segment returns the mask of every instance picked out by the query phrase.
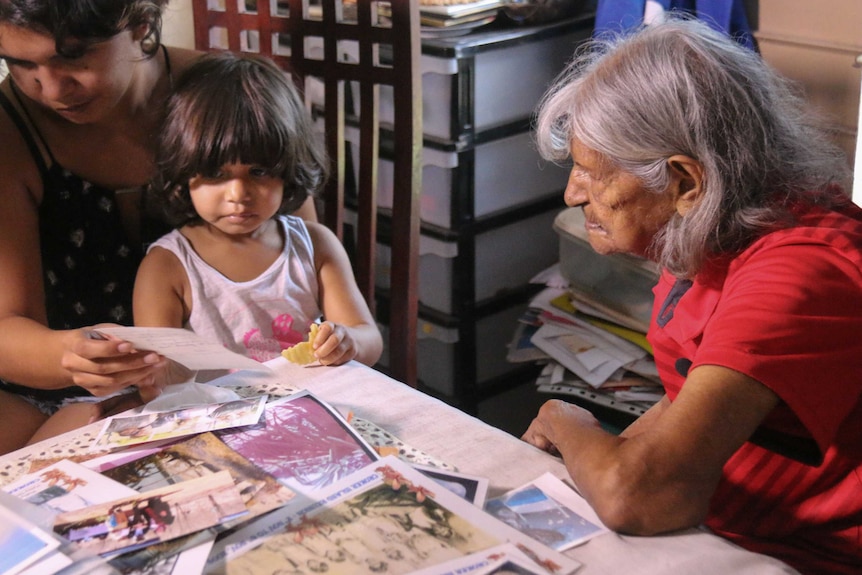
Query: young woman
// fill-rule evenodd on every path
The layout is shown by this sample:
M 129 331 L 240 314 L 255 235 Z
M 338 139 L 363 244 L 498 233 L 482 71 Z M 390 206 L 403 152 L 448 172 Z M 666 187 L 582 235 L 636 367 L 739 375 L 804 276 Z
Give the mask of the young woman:
M 76 402 L 68 410 L 80 412 L 77 423 L 85 423 L 101 409 L 79 402 L 82 397 L 104 396 L 136 386 L 144 401 L 158 394 L 165 363 L 157 354 L 135 352 L 127 342 L 90 339 L 90 326 L 104 322 L 131 324 L 133 279 L 145 245 L 166 229 L 155 230 L 141 217 L 141 189 L 154 175 L 157 132 L 175 79 L 200 53 L 160 45 L 161 15 L 167 0 L 0 0 L 0 56 L 9 71 L 0 88 L 0 192 L 5 202 L 0 214 L 0 454 L 63 431 L 75 418 L 48 419 L 63 403 Z M 313 218 L 313 204 L 304 206 L 302 216 Z

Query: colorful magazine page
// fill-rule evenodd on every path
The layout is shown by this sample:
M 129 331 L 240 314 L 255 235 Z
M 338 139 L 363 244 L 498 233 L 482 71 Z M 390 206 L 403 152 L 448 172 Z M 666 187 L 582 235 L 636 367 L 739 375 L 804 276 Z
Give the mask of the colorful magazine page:
M 260 419 L 268 396 L 263 396 L 231 401 L 223 403 L 210 404 L 163 412 L 143 413 L 131 416 L 108 418 L 90 449 L 97 451 L 107 449 L 118 449 L 149 442 L 181 437 L 209 431 L 256 424 Z
M 489 482 L 487 478 L 465 474 L 459 472 L 422 465 L 413 464 L 414 468 L 465 500 L 482 509 L 485 503 Z
M 60 514 L 55 518 L 54 531 L 69 540 L 76 548 L 93 554 L 106 555 L 130 551 L 200 531 L 247 514 L 242 498 L 229 472 L 223 471 L 214 474 L 128 497 Z
M 302 391 L 288 397 L 267 404 L 264 415 L 265 424 L 219 432 L 217 436 L 230 447 L 295 491 L 308 494 L 325 487 L 378 459 L 378 454 L 346 421 L 334 408 L 307 391 Z
M 568 549 L 609 531 L 601 522 L 587 502 L 571 488 L 551 473 L 546 473 L 535 480 L 500 497 L 489 500 L 485 505 L 485 511 L 516 529 L 549 546 L 560 551 Z
M 4 491 L 27 502 L 50 510 L 56 514 L 75 510 L 118 499 L 137 495 L 136 491 L 80 464 L 67 460 L 61 460 L 35 473 L 27 475 L 4 487 Z
M 52 553 L 59 547 L 60 541 L 15 513 L 3 506 L 0 506 L 0 575 L 16 575 L 29 566 Z
M 315 494 L 314 498 L 298 497 L 284 507 L 254 521 L 215 544 L 208 563 L 207 572 L 219 572 L 227 566 L 231 572 L 254 574 L 273 574 L 283 569 L 307 573 L 316 569 L 333 574 L 359 575 L 383 572 L 406 573 L 433 566 L 489 549 L 507 542 L 515 544 L 546 572 L 561 575 L 573 572 L 580 564 L 503 523 L 443 487 L 395 457 L 388 456 Z

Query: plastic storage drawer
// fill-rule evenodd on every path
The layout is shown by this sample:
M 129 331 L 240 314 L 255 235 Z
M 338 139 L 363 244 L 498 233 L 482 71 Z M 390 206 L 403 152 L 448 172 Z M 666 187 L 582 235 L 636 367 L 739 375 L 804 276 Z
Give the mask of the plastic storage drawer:
M 420 217 L 422 222 L 453 231 L 464 224 L 553 195 L 562 196 L 568 177 L 568 170 L 555 164 L 542 160 L 536 149 L 530 132 L 522 132 L 491 140 L 458 152 L 427 146 L 423 147 L 422 189 L 420 199 Z M 393 163 L 382 156 L 378 169 L 378 202 L 382 208 L 391 208 L 393 200 Z M 345 134 L 351 142 L 355 141 L 355 133 L 348 129 Z M 351 144 L 351 154 L 356 157 L 356 145 Z
M 473 292 L 468 304 L 475 304 L 521 287 L 539 272 L 558 261 L 558 240 L 553 229 L 553 222 L 560 209 L 555 209 L 477 234 L 468 240 L 474 253 L 472 267 L 469 261 L 461 261 L 464 255 L 459 253 L 458 242 L 441 240 L 423 233 L 420 238 L 419 301 L 423 305 L 445 314 L 462 315 L 465 301 L 458 295 Z M 385 288 L 389 287 L 390 248 L 382 243 L 378 243 L 376 285 Z M 473 286 L 462 285 L 464 275 L 473 277 Z M 471 267 L 459 273 L 459 265 Z

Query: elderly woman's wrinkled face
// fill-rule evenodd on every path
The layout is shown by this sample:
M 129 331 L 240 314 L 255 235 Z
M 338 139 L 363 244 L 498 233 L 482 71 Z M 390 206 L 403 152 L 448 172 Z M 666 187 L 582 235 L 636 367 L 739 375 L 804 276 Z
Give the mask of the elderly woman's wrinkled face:
M 621 252 L 645 256 L 654 236 L 676 211 L 672 194 L 656 194 L 645 189 L 640 180 L 605 161 L 602 155 L 574 141 L 571 147 L 573 166 L 563 198 L 568 206 L 581 206 L 584 211 L 589 241 L 594 250 L 602 255 Z

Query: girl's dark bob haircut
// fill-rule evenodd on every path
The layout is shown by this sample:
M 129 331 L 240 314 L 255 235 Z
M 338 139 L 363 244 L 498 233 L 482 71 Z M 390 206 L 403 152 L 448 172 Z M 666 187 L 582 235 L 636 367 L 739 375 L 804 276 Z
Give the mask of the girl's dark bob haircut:
M 180 226 L 201 220 L 194 210 L 188 186 L 194 176 L 216 174 L 225 164 L 238 163 L 261 166 L 284 181 L 284 196 L 278 213 L 291 213 L 322 188 L 328 176 L 328 160 L 309 114 L 292 79 L 271 60 L 258 55 L 217 52 L 203 55 L 179 79 L 169 102 L 157 156 L 159 174 L 150 187 L 150 206 L 158 207 L 169 224 Z

